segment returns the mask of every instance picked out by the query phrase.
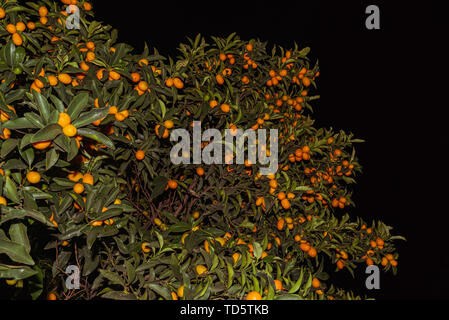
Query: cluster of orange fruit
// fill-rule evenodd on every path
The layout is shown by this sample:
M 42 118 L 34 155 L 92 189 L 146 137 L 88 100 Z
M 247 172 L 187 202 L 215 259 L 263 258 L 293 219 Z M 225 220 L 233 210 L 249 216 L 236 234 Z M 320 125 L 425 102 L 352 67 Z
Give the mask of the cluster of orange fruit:
M 178 89 L 182 89 L 184 88 L 184 84 L 182 80 L 181 79 L 176 77 L 177 78 L 170 78 L 170 77 L 166 79 L 165 84 L 167 87 L 171 87 L 174 86 Z
M 94 180 L 93 176 L 89 173 L 85 173 L 84 176 L 81 172 L 73 171 L 68 174 L 68 179 L 76 183 L 73 187 L 73 191 L 77 194 L 81 194 L 85 191 L 85 187 L 84 184 L 87 184 L 94 185 Z M 82 180 L 81 182 L 79 181 Z
M 72 124 L 71 123 L 71 118 L 69 114 L 65 113 L 60 113 L 59 115 L 58 124 L 63 128 L 63 132 L 66 136 L 70 137 L 74 137 L 75 136 L 77 132 L 77 128 Z
M 304 160 L 310 160 L 311 156 L 310 155 L 310 147 L 306 146 L 305 146 L 301 148 L 303 149 L 297 148 L 294 154 L 293 153 L 289 154 L 288 158 L 290 162 L 295 163 L 293 162 L 298 162 Z
M 4 140 L 7 140 L 11 137 L 11 133 L 10 129 L 4 127 L 2 131 L 0 131 L 0 138 Z M 7 113 L 2 110 L 0 112 L 0 118 L 2 123 L 3 123 L 11 118 L 10 117 Z M 15 108 L 9 105 L 7 105 L 8 109 L 9 109 L 13 112 L 16 113 L 16 112 Z M 4 80 L 3 78 L 2 83 Z
M 343 250 L 341 250 L 337 248 L 336 251 L 338 252 L 336 255 L 337 259 L 338 259 L 336 263 L 338 269 L 343 269 L 345 265 L 345 260 L 349 259 L 348 258 L 348 254 Z

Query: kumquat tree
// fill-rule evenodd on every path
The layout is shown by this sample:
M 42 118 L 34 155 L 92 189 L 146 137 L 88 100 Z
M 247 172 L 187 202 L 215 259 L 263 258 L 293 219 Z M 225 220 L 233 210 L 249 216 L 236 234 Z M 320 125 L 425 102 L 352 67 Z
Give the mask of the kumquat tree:
M 95 20 L 91 4 L 81 0 L 19 2 L 0 0 L 0 209 L 0 289 L 8 298 L 51 299 L 91 299 L 98 298 L 143 300 L 152 299 L 308 299 L 331 300 L 360 298 L 348 288 L 335 287 L 329 272 L 353 273 L 355 269 L 377 264 L 385 272 L 397 273 L 398 259 L 393 240 L 404 238 L 390 234 L 391 228 L 383 223 L 350 216 L 347 211 L 353 204 L 351 186 L 362 170 L 353 145 L 362 141 L 342 131 L 314 127 L 314 120 L 310 117 L 319 77 L 319 66 L 308 57 L 309 48 L 267 48 L 267 44 L 255 39 L 243 40 L 233 33 L 227 39 L 211 37 L 208 44 L 200 35 L 179 45 L 179 56 L 175 59 L 165 57 L 147 45 L 141 54 L 133 53 L 132 46 L 118 42 L 118 31 Z M 233 133 L 250 129 L 278 129 L 278 161 L 276 173 L 265 175 L 260 173 L 261 164 L 245 160 L 243 164 L 232 163 L 232 156 L 221 164 L 174 164 L 169 155 L 177 141 L 169 138 L 175 129 L 193 130 L 194 121 L 201 121 L 202 130 L 212 128 Z M 75 24 L 74 16 L 79 16 L 79 28 L 67 28 L 68 23 Z M 261 150 L 269 157 L 272 151 L 267 143 Z M 72 274 L 74 287 L 68 286 L 66 281 Z M 208 141 L 202 141 L 202 151 L 208 147 Z M 180 157 L 191 157 L 185 152 Z

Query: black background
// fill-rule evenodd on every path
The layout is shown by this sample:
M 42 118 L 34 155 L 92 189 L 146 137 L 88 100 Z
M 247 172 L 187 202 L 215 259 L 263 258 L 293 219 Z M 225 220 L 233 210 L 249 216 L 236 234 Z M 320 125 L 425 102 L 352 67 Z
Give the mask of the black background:
M 377 1 L 277 1 L 265 2 L 221 1 L 200 2 L 196 1 L 128 1 L 123 2 L 105 1 L 93 1 L 96 18 L 119 29 L 119 41 L 129 43 L 141 53 L 144 42 L 158 49 L 161 54 L 176 57 L 178 44 L 199 33 L 205 36 L 226 36 L 235 31 L 243 39 L 255 38 L 285 47 L 293 47 L 293 42 L 312 48 L 309 58 L 319 59 L 321 72 L 318 84 L 321 99 L 314 102 L 314 116 L 317 120 L 316 126 L 332 127 L 354 133 L 366 142 L 356 147 L 364 172 L 359 178 L 353 195 L 357 207 L 351 212 L 368 220 L 381 220 L 394 227 L 393 233 L 405 236 L 408 242 L 397 241 L 400 254 L 398 276 L 382 275 L 380 291 L 364 291 L 365 271 L 360 269 L 354 278 L 341 272 L 335 281 L 340 285 L 378 299 L 447 299 L 449 266 L 447 242 L 447 209 L 443 209 L 446 202 L 447 168 L 444 154 L 447 147 L 446 120 L 442 113 L 448 101 L 443 98 L 447 81 L 443 64 L 445 52 L 443 45 L 448 30 L 443 8 L 428 1 L 419 4 L 408 1 L 381 2 Z M 365 26 L 365 9 L 371 3 L 380 7 L 381 30 L 367 30 Z

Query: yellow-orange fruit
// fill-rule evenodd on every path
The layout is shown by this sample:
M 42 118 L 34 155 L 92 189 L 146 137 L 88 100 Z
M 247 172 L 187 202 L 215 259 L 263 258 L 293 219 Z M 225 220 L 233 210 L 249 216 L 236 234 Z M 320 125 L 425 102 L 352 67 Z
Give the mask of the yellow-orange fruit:
M 88 184 L 92 185 L 94 184 L 93 182 L 94 180 L 92 175 L 88 173 L 87 173 L 85 174 L 84 174 L 82 178 L 82 182 Z
M 43 150 L 50 146 L 51 142 L 51 140 L 46 140 L 48 141 L 44 141 L 33 143 L 32 144 L 34 148 L 39 150 Z
M 62 73 L 58 75 L 58 80 L 64 84 L 71 84 L 72 80 L 71 76 L 69 74 L 65 73 Z
M 29 182 L 33 184 L 35 184 L 39 182 L 41 178 L 40 174 L 38 172 L 34 171 L 31 171 L 27 173 L 26 177 Z
M 71 124 L 71 120 L 70 116 L 66 113 L 60 113 L 59 115 L 58 124 L 63 128 L 64 128 L 70 124 Z
M 178 185 L 178 183 L 177 182 L 173 180 L 169 180 L 168 183 L 168 187 L 171 189 L 176 189 Z
M 182 89 L 184 86 L 184 84 L 181 79 L 177 78 L 174 78 L 173 81 L 173 83 L 177 89 Z
M 6 30 L 11 34 L 13 34 L 17 32 L 16 26 L 12 24 L 8 24 L 6 27 Z
M 285 209 L 289 209 L 290 207 L 290 203 L 288 199 L 283 199 L 281 202 L 281 206 Z
M 77 132 L 77 128 L 74 126 L 70 124 L 68 125 L 63 128 L 63 132 L 66 136 L 71 137 L 75 136 Z
M 74 185 L 73 189 L 75 193 L 80 194 L 84 192 L 85 188 L 83 184 L 79 183 L 78 183 Z
M 18 33 L 14 33 L 12 36 L 13 43 L 17 46 L 21 46 L 23 43 L 22 37 Z
M 42 18 L 43 17 L 47 16 L 48 12 L 48 9 L 46 7 L 42 6 L 39 9 L 39 14 Z
M 207 268 L 205 266 L 201 265 L 197 265 L 196 267 L 196 271 L 198 275 L 203 275 L 201 274 L 207 273 Z
M 262 300 L 262 296 L 257 292 L 256 291 L 252 291 L 248 293 L 246 297 L 246 300 Z
M 135 155 L 136 159 L 141 160 L 143 160 L 145 157 L 145 152 L 142 150 L 138 150 Z

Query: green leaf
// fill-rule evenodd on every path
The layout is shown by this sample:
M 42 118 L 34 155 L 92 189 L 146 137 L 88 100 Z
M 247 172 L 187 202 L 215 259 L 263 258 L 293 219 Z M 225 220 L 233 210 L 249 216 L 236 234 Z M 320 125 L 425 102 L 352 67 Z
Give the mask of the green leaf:
M 4 170 L 25 169 L 27 168 L 27 166 L 22 160 L 17 158 L 13 158 L 13 159 L 8 160 L 4 166 L 3 167 Z
M 191 229 L 192 229 L 192 225 L 189 223 L 184 222 L 180 222 L 175 224 L 174 224 L 169 227 L 169 232 L 174 233 L 182 233 Z
M 13 91 L 12 91 L 5 95 L 5 103 L 7 104 L 11 104 L 16 101 L 21 100 L 23 100 L 23 97 L 26 92 L 26 90 L 24 89 L 17 89 Z
M 234 269 L 232 265 L 228 262 L 226 262 L 227 266 L 228 276 L 228 281 L 227 288 L 230 288 L 231 287 L 234 273 Z
M 50 151 L 46 152 L 46 159 L 45 163 L 46 167 L 46 170 L 48 170 L 54 165 L 55 165 L 59 158 L 59 154 L 53 147 Z
M 0 264 L 0 278 L 12 279 L 17 280 L 22 280 L 28 278 L 37 274 L 38 272 L 34 270 L 27 266 L 10 266 L 2 264 Z
M 114 284 L 119 284 L 125 287 L 125 282 L 123 278 L 118 275 L 120 274 L 117 273 L 102 269 L 99 270 L 102 276 L 110 281 Z
M 12 260 L 19 263 L 22 263 L 30 265 L 34 265 L 34 262 L 32 258 L 27 251 L 25 246 L 21 244 L 11 241 L 4 240 L 0 240 L 0 253 L 3 253 L 7 255 Z
M 261 257 L 263 250 L 261 246 L 258 242 L 254 242 L 253 245 L 254 252 L 254 256 L 258 259 Z
M 35 200 L 44 199 L 50 199 L 54 197 L 52 195 L 41 190 L 33 186 L 26 186 L 22 188 L 24 190 L 30 193 L 30 194 Z
M 65 113 L 65 108 L 64 104 L 60 99 L 53 95 L 50 95 L 50 100 L 52 101 L 56 108 L 59 113 Z
M 44 214 L 36 210 L 18 209 L 10 207 L 4 207 L 3 205 L 2 210 L 3 215 L 0 220 L 0 225 L 8 221 L 16 219 L 20 219 L 26 216 L 34 219 L 48 226 L 54 227 L 53 223 L 48 220 Z
M 77 143 L 78 142 L 74 139 L 69 139 L 70 143 L 70 147 L 68 151 L 67 157 L 67 161 L 71 161 L 78 153 L 79 149 Z
M 298 186 L 293 190 L 296 191 L 307 191 L 312 190 L 310 187 L 304 186 Z
M 62 129 L 60 125 L 56 124 L 52 123 L 54 124 L 50 124 L 36 132 L 31 139 L 30 143 L 36 143 L 36 142 L 52 140 L 62 133 Z
M 69 153 L 71 150 L 71 140 L 68 136 L 61 134 L 53 141 L 55 145 L 56 145 L 66 152 Z
M 115 46 L 115 52 L 110 64 L 113 65 L 114 65 L 120 61 L 127 53 L 129 50 L 129 49 L 126 44 L 122 43 L 121 43 Z
M 17 139 L 9 139 L 5 141 L 4 141 L 1 147 L 0 156 L 1 158 L 5 158 L 13 149 L 15 149 L 18 144 L 19 140 Z
M 297 295 L 289 294 L 282 294 L 284 295 L 280 295 L 275 298 L 275 300 L 304 300 L 303 298 Z
M 8 175 L 6 178 L 6 182 L 4 187 L 4 191 L 7 198 L 16 203 L 19 203 L 20 201 L 18 197 L 17 188 L 15 183 Z
M 16 48 L 13 42 L 10 40 L 5 46 L 2 51 L 2 56 L 3 60 L 7 63 L 7 65 L 13 68 L 16 67 L 15 58 L 15 50 Z
M 111 208 L 103 212 L 95 218 L 95 221 L 102 221 L 119 215 L 123 213 L 123 210 L 120 208 Z
M 12 241 L 17 243 L 23 245 L 28 253 L 30 252 L 31 248 L 29 240 L 27 234 L 27 229 L 25 225 L 21 223 L 11 224 L 9 231 L 9 234 Z
M 19 148 L 22 149 L 28 145 L 30 144 L 31 139 L 33 135 L 34 134 L 25 134 L 22 138 L 20 142 Z
M 147 285 L 150 289 L 154 291 L 165 299 L 167 300 L 171 300 L 171 295 L 170 290 L 166 287 L 164 287 L 154 283 L 151 283 Z
M 101 119 L 107 116 L 108 114 L 109 109 L 110 108 L 107 107 L 103 108 L 96 108 L 90 111 L 83 114 L 77 119 L 72 123 L 75 127 L 79 128 L 92 123 L 97 120 Z
M 155 199 L 164 192 L 166 185 L 167 187 L 168 178 L 163 176 L 158 176 L 154 178 L 153 183 L 154 186 L 153 186 L 151 195 L 153 199 Z
M 69 105 L 67 109 L 67 113 L 68 113 L 72 120 L 77 119 L 80 114 L 87 105 L 89 96 L 87 92 L 82 92 L 73 98 Z
M 96 141 L 100 143 L 105 145 L 105 146 L 114 150 L 116 148 L 115 147 L 112 141 L 105 135 L 97 131 L 91 129 L 85 128 L 81 128 L 76 132 L 80 135 Z
M 19 152 L 23 159 L 24 159 L 30 168 L 34 160 L 34 151 L 32 147 L 30 147 L 28 148 L 23 150 L 19 149 Z
M 29 129 L 38 128 L 40 127 L 36 125 L 30 121 L 26 118 L 22 117 L 23 118 L 18 118 L 13 120 L 9 120 L 2 124 L 3 129 L 4 128 L 13 129 Z
M 166 108 L 165 103 L 161 100 L 159 98 L 158 102 L 159 100 L 159 104 L 161 109 L 161 118 L 164 119 L 166 112 Z
M 287 292 L 291 294 L 297 292 L 299 289 L 303 279 L 304 273 L 303 269 L 301 269 L 299 278 L 298 279 L 294 285 L 291 288 L 291 289 Z
M 133 294 L 126 293 L 122 291 L 109 291 L 100 296 L 102 297 L 102 298 L 118 300 L 136 300 L 136 296 Z
M 24 117 L 37 128 L 44 128 L 45 126 L 45 125 L 42 120 L 42 119 L 38 114 L 30 112 L 24 114 Z
M 155 230 L 156 236 L 157 236 L 160 248 L 161 249 L 163 248 L 164 240 L 161 234 L 156 231 Z
M 22 63 L 24 60 L 26 56 L 26 52 L 24 48 L 22 47 L 17 47 L 15 51 L 15 63 L 18 64 Z
M 46 98 L 41 94 L 33 89 L 33 94 L 37 103 L 39 112 L 40 112 L 41 116 L 45 123 L 46 124 L 49 122 L 50 116 L 52 109 Z

